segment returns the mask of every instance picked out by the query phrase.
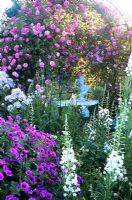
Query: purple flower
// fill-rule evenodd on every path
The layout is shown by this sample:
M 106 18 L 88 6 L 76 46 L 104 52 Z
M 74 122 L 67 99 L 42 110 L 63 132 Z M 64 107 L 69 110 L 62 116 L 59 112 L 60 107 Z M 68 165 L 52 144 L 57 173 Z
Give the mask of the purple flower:
M 41 174 L 42 173 L 44 172 L 44 168 L 41 164 L 38 168 L 38 170 Z
M 47 192 L 46 190 L 45 190 L 41 190 L 40 193 L 40 197 L 44 198 L 45 196 L 46 198 Z
M 28 157 L 27 154 L 25 154 L 21 153 L 20 155 L 20 159 L 24 159 Z
M 14 196 L 15 195 L 7 195 L 5 199 L 6 200 L 19 200 L 19 198 Z
M 3 181 L 4 180 L 4 176 L 3 173 L 0 172 L 0 181 Z
M 31 174 L 32 176 L 32 171 L 31 170 L 27 170 L 26 173 L 26 175 L 30 176 Z
M 0 118 L 0 125 L 7 128 L 3 131 L 7 134 L 7 138 L 9 141 L 8 148 L 5 148 L 2 152 L 0 160 L 0 182 L 4 188 L 5 181 L 2 181 L 6 178 L 8 179 L 7 184 L 8 189 L 13 180 L 14 180 L 15 186 L 20 189 L 20 193 L 26 193 L 27 199 L 30 200 L 35 200 L 38 198 L 49 200 L 54 199 L 53 194 L 45 189 L 50 184 L 51 189 L 54 193 L 54 187 L 56 187 L 56 182 L 58 178 L 58 174 L 60 171 L 59 165 L 57 160 L 59 153 L 56 148 L 56 142 L 50 134 L 42 132 L 29 125 L 27 120 L 23 120 L 18 116 L 15 121 L 9 116 L 7 121 L 5 121 Z M 1 190 L 1 194 L 4 195 L 4 199 L 9 200 L 19 200 L 19 198 L 14 196 L 12 192 L 12 195 L 7 189 L 7 193 Z M 19 181 L 21 177 L 21 173 L 23 173 L 22 181 L 20 183 Z M 17 168 L 20 167 L 20 173 L 14 168 Z M 31 168 L 29 168 L 30 162 L 32 162 Z M 47 181 L 45 183 L 44 178 L 46 176 Z M 56 175 L 56 181 L 54 180 L 55 177 L 52 175 Z M 11 170 L 14 169 L 16 174 Z M 13 141 L 14 139 L 19 141 Z M 22 123 L 22 128 L 20 127 Z M 27 140 L 22 140 L 25 139 Z
M 77 178 L 77 180 L 79 184 L 83 182 L 83 178 L 82 177 L 78 175 Z
M 51 200 L 53 197 L 53 195 L 46 190 L 41 190 L 40 193 L 40 197 L 45 198 L 48 200 Z
M 13 137 L 14 135 L 14 133 L 12 132 L 8 132 L 7 135 L 9 138 Z
M 5 174 L 8 176 L 13 176 L 12 171 L 10 170 L 5 170 Z
M 55 184 L 55 181 L 50 179 L 49 182 L 52 186 L 53 185 Z
M 37 183 L 36 182 L 36 176 L 30 176 L 30 182 L 33 184 Z
M 24 191 L 28 191 L 30 188 L 29 184 L 27 182 L 23 182 L 20 184 L 20 188 Z
M 47 197 L 47 200 L 51 200 L 53 198 L 53 194 L 49 193 L 48 193 L 46 197 Z
M 16 157 L 18 157 L 19 156 L 18 151 L 14 148 L 10 148 L 10 154 Z
M 2 159 L 0 159 L 0 165 L 5 165 L 7 163 Z
M 5 165 L 3 165 L 3 171 L 6 172 L 4 171 L 8 170 L 8 167 Z

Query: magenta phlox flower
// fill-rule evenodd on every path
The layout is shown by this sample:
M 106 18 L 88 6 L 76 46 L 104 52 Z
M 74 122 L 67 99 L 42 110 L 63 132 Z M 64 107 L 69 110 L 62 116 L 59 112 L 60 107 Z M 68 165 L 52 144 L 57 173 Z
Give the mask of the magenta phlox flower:
M 8 177 L 13 176 L 13 174 L 11 170 L 5 170 L 5 172 L 6 176 L 10 176 Z
M 5 165 L 7 163 L 2 159 L 0 159 L 0 165 Z
M 37 180 L 36 177 L 37 176 L 33 176 L 31 175 L 30 174 L 29 179 L 32 184 L 35 184 Z
M 38 200 L 34 197 L 31 197 L 27 200 Z
M 10 154 L 15 157 L 18 157 L 19 155 L 18 151 L 16 151 L 18 150 L 14 148 L 10 148 Z
M 21 190 L 26 192 L 29 191 L 30 187 L 28 183 L 24 181 L 24 183 L 23 181 L 20 185 Z
M 19 198 L 14 196 L 15 195 L 7 195 L 5 199 L 6 200 L 19 200 Z
M 40 197 L 45 198 L 48 200 L 51 200 L 53 197 L 53 195 L 46 190 L 41 190 L 40 193 Z
M 58 164 L 59 162 L 59 152 L 57 151 L 56 142 L 52 135 L 40 131 L 28 124 L 28 122 L 25 118 L 23 121 L 18 115 L 14 121 L 12 117 L 8 116 L 8 120 L 6 121 L 0 118 L 0 126 L 8 127 L 8 130 L 5 129 L 5 139 L 9 141 L 9 143 L 7 143 L 7 147 L 3 153 L 4 157 L 0 158 L 0 165 L 1 169 L 0 176 L 0 180 L 1 184 L 7 184 L 9 187 L 9 191 L 6 193 L 2 193 L 7 200 L 13 199 L 13 200 L 18 198 L 9 193 L 11 191 L 10 188 L 15 179 L 16 186 L 20 191 L 22 193 L 26 193 L 27 199 L 40 197 L 38 198 L 48 200 L 53 199 L 53 193 L 56 197 L 56 195 L 53 188 L 53 192 L 51 193 L 44 188 L 50 187 L 52 191 L 52 187 L 58 187 L 59 182 L 58 180 L 58 176 L 60 172 L 60 168 Z M 14 137 L 17 137 L 17 141 L 14 140 Z M 25 140 L 22 139 L 24 135 Z M 22 130 L 21 127 L 21 123 L 22 125 Z
M 4 180 L 4 176 L 3 173 L 0 172 L 0 181 L 3 181 Z

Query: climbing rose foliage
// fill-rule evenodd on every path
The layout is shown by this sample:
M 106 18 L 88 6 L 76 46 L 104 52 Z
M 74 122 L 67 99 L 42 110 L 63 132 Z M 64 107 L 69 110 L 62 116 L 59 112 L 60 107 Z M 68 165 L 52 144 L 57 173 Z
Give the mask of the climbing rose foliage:
M 34 78 L 36 74 L 44 75 L 45 79 L 54 80 L 52 79 L 61 80 L 71 77 L 74 73 L 75 77 L 79 74 L 88 75 L 88 79 L 92 80 L 96 84 L 106 85 L 116 101 L 119 97 L 114 95 L 119 93 L 122 72 L 126 63 L 129 52 L 129 43 L 131 35 L 131 31 L 126 30 L 126 27 L 119 27 L 115 19 L 108 17 L 110 14 L 110 8 L 107 8 L 95 1 L 88 0 L 83 2 L 80 0 L 40 0 L 28 1 L 20 0 L 21 4 L 21 8 L 16 16 L 7 19 L 0 28 L 0 70 L 7 71 L 11 78 L 13 78 L 17 84 L 22 85 L 26 90 L 29 83 L 26 81 Z
M 21 8 L 17 17 L 12 17 L 8 19 L 4 25 L 0 27 L 0 69 L 6 71 L 19 82 L 26 80 L 35 76 L 36 71 L 46 68 L 46 74 L 50 73 L 57 70 L 59 68 L 68 68 L 73 61 L 74 63 L 77 58 L 73 56 L 70 50 L 70 46 L 72 45 L 72 38 L 74 38 L 75 32 L 78 26 L 78 19 L 75 15 L 73 18 L 73 11 L 68 11 L 71 5 L 69 1 L 50 1 L 36 0 L 29 2 L 27 1 Z M 77 11 L 79 8 L 77 5 Z

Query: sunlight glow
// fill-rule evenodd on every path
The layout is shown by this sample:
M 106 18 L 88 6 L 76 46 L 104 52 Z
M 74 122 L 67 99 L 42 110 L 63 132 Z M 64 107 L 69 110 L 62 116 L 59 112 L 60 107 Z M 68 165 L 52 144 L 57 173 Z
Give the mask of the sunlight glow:
M 6 8 L 10 8 L 12 5 L 12 1 L 10 0 L 0 0 L 0 19 L 1 17 L 4 12 Z
M 110 2 L 114 5 L 122 12 L 126 15 L 127 15 L 132 17 L 132 0 L 108 0 L 109 3 Z M 105 3 L 106 1 L 107 3 L 107 0 L 100 0 Z
M 12 6 L 12 1 L 10 0 L 3 0 L 1 1 L 0 2 L 0 10 L 3 10 Z

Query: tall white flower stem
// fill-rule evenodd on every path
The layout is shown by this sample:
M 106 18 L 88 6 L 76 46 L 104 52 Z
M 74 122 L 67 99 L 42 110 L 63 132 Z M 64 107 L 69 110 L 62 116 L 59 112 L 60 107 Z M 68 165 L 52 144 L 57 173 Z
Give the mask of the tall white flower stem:
M 68 123 L 67 116 L 66 114 L 65 118 L 65 122 L 63 134 L 64 139 L 62 151 L 62 157 L 60 162 L 63 173 L 63 183 L 64 197 L 71 198 L 73 198 L 77 196 L 77 194 L 80 190 L 80 188 L 78 184 L 76 169 L 77 160 L 76 160 L 72 143 L 72 139 L 70 135 Z

